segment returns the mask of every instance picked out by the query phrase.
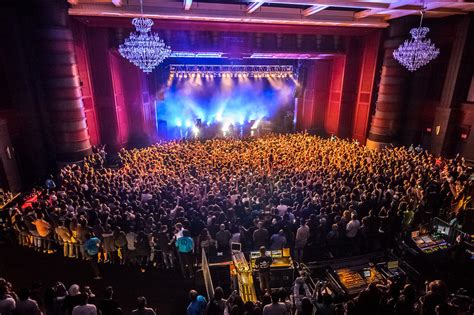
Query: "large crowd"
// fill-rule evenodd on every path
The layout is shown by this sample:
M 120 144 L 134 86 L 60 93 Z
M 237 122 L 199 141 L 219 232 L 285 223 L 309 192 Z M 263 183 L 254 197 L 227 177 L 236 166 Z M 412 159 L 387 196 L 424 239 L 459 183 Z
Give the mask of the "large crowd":
M 355 297 L 344 303 L 335 303 L 330 290 L 324 282 L 318 282 L 312 293 L 308 288 L 303 277 L 297 278 L 291 291 L 280 288 L 264 294 L 258 302 L 243 301 L 241 296 L 234 290 L 226 299 L 222 287 L 216 287 L 213 296 L 209 301 L 195 290 L 189 291 L 189 301 L 181 313 L 189 315 L 346 315 L 469 315 L 474 313 L 474 301 L 463 288 L 451 294 L 442 280 L 427 282 L 424 290 L 419 290 L 401 278 L 388 281 L 384 283 L 372 283 Z M 62 282 L 56 282 L 53 286 L 43 287 L 37 284 L 30 287 L 16 290 L 12 284 L 3 278 L 0 278 L 0 315 L 124 315 L 120 301 L 114 298 L 114 288 L 107 285 L 102 294 L 96 295 L 90 287 L 73 284 L 67 288 Z M 135 309 L 126 314 L 135 315 L 153 315 L 160 314 L 157 309 L 148 306 L 146 297 L 141 296 L 136 299 Z
M 315 254 L 336 257 L 358 254 L 391 247 L 408 231 L 427 223 L 432 218 L 440 216 L 462 229 L 466 209 L 472 195 L 471 171 L 462 157 L 447 159 L 434 157 L 420 148 L 394 147 L 376 151 L 354 142 L 335 138 L 324 139 L 306 134 L 269 135 L 253 139 L 216 139 L 204 141 L 177 141 L 158 144 L 141 149 L 121 150 L 119 154 L 120 165 L 112 167 L 105 166 L 106 155 L 102 149 L 86 158 L 82 164 L 64 166 L 56 177 L 49 178 L 44 186 L 35 188 L 24 201 L 10 208 L 8 220 L 20 244 L 47 252 L 60 248 L 64 256 L 90 260 L 97 278 L 101 275 L 97 263 L 131 264 L 145 270 L 150 267 L 173 268 L 179 264 L 184 277 L 193 277 L 197 259 L 203 251 L 212 256 L 219 252 L 228 253 L 232 242 L 241 243 L 243 251 L 258 250 L 262 245 L 272 249 L 291 248 L 294 261 L 311 260 Z

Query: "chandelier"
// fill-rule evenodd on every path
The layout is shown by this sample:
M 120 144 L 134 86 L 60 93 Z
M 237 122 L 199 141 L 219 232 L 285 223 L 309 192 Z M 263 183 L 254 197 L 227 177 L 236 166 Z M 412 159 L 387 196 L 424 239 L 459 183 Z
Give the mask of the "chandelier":
M 410 71 L 412 72 L 427 64 L 438 56 L 440 51 L 431 41 L 430 39 L 424 39 L 429 31 L 429 27 L 422 27 L 423 13 L 422 11 L 421 14 L 420 27 L 411 29 L 410 33 L 412 37 L 409 41 L 408 39 L 393 52 L 393 56 L 396 60 Z
M 125 39 L 124 43 L 119 45 L 119 52 L 122 56 L 141 69 L 146 73 L 151 73 L 156 66 L 160 64 L 163 60 L 171 55 L 171 50 L 156 33 L 151 32 L 151 28 L 154 23 L 151 19 L 142 17 L 132 19 L 132 24 L 135 26 L 136 32 L 131 32 L 129 37 Z M 140 2 L 142 15 L 143 11 L 142 0 Z

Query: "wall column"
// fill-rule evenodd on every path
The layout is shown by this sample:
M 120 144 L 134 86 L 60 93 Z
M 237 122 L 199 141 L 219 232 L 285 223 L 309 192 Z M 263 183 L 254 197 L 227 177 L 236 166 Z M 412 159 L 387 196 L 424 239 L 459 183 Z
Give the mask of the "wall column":
M 456 33 L 452 48 L 447 71 L 440 102 L 435 111 L 435 115 L 431 137 L 430 151 L 435 155 L 450 155 L 453 148 L 454 139 L 452 138 L 460 116 L 459 109 L 459 103 L 465 100 L 464 95 L 468 95 L 469 85 L 470 81 L 466 80 L 472 76 L 472 56 L 468 53 L 465 54 L 465 47 L 468 36 L 470 20 L 468 16 L 460 17 L 456 26 Z
M 71 162 L 80 160 L 91 153 L 91 147 L 82 98 L 81 85 L 75 58 L 73 36 L 69 27 L 67 5 L 66 0 L 37 0 L 38 15 L 40 24 L 38 33 L 39 49 L 41 56 L 39 61 L 41 70 L 42 82 L 45 94 L 45 102 L 49 120 L 52 129 L 51 136 L 55 148 L 56 160 L 62 162 Z
M 395 142 L 399 133 L 401 120 L 400 122 L 401 113 L 404 107 L 405 89 L 408 73 L 393 57 L 393 52 L 404 40 L 409 35 L 408 30 L 405 26 L 411 23 L 407 23 L 406 19 L 400 19 L 392 22 L 388 30 L 388 37 L 384 43 L 384 53 L 382 71 L 378 93 L 377 97 L 375 113 L 372 117 L 369 134 L 366 145 L 372 148 L 382 148 Z

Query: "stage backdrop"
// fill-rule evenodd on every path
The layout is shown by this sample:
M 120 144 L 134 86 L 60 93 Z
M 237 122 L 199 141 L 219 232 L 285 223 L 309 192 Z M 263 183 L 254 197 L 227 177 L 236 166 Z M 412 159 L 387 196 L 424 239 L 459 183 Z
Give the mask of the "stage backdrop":
M 207 77 L 189 76 L 185 78 L 170 78 L 167 83 L 163 99 L 156 102 L 157 126 L 166 122 L 166 129 L 169 137 L 176 137 L 176 129 L 183 129 L 192 128 L 198 119 L 206 125 L 219 124 L 241 125 L 253 120 L 263 119 L 273 121 L 284 114 L 289 110 L 293 110 L 296 81 L 291 78 L 264 78 L 242 77 L 233 78 L 223 77 Z M 161 134 L 165 130 L 159 130 Z

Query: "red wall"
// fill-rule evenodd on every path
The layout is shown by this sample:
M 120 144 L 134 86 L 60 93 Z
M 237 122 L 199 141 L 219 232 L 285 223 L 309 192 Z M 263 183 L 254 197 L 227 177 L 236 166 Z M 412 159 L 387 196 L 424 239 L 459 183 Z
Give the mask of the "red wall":
M 297 130 L 312 130 L 319 134 L 334 135 L 345 138 L 354 138 L 365 144 L 368 129 L 369 115 L 372 104 L 372 98 L 381 33 L 380 31 L 374 31 L 367 35 L 360 37 L 347 38 L 345 42 L 347 54 L 341 54 L 330 59 L 313 61 L 307 67 L 307 73 L 302 94 L 297 103 Z
M 328 107 L 326 112 L 325 119 L 325 124 L 324 124 L 326 133 L 332 135 L 338 135 L 340 117 L 342 94 L 343 81 L 344 81 L 345 56 L 335 57 L 332 64 L 332 71 L 330 79 L 331 81 L 329 95 Z

